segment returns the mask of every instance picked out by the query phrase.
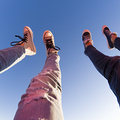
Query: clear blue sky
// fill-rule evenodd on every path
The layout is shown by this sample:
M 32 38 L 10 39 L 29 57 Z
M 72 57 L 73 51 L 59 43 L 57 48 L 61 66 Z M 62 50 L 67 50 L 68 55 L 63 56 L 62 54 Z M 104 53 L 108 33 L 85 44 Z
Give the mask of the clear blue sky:
M 107 55 L 113 56 L 116 55 L 120 55 L 119 51 L 115 49 L 110 51 L 107 47 L 106 40 L 102 33 L 101 29 L 103 25 L 108 25 L 113 32 L 117 32 L 120 37 L 120 0 L 116 0 L 112 1 L 108 0 L 85 0 L 87 1 L 81 0 L 2 0 L 0 3 L 0 41 L 1 39 L 0 49 L 10 47 L 10 42 L 17 39 L 14 36 L 15 34 L 22 35 L 24 26 L 30 26 L 33 31 L 34 35 L 34 42 L 36 46 L 37 50 L 37 54 L 34 56 L 26 56 L 26 58 L 16 65 L 7 71 L 0 75 L 0 120 L 13 120 L 21 95 L 24 94 L 32 78 L 36 75 L 41 71 L 45 61 L 46 57 L 45 48 L 42 39 L 43 32 L 48 29 L 52 31 L 54 35 L 56 45 L 62 49 L 59 53 L 61 58 L 60 65 L 62 73 L 62 103 L 64 115 L 65 120 L 120 120 L 120 113 L 119 106 L 117 102 L 116 98 L 110 89 L 106 79 L 100 75 L 91 62 L 88 57 L 84 55 L 84 49 L 83 44 L 81 38 L 82 33 L 84 29 L 89 29 L 91 32 L 95 47 L 102 52 Z

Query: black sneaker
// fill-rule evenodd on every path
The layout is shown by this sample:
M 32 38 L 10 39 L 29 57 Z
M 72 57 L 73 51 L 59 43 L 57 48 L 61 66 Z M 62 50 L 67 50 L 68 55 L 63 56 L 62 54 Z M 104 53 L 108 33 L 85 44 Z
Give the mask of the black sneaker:
M 88 42 L 91 42 L 92 46 L 93 44 L 93 40 L 91 38 L 91 34 L 89 30 L 84 30 L 82 34 L 82 40 L 84 44 L 84 46 L 85 48 L 85 44 Z
M 107 40 L 107 44 L 109 49 L 113 49 L 114 47 L 113 43 L 111 41 L 111 36 L 112 34 L 109 28 L 105 25 L 103 25 L 102 30 L 103 35 L 105 36 Z

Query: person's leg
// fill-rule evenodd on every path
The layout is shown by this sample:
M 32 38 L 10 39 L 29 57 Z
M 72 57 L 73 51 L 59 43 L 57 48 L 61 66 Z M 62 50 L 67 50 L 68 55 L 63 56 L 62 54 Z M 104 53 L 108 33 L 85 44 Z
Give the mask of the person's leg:
M 27 27 L 24 27 L 24 33 L 23 31 L 24 37 L 24 38 L 19 37 L 22 39 L 20 42 L 16 43 L 14 47 L 7 48 L 2 50 L 0 50 L 0 73 L 1 73 L 7 70 L 14 65 L 20 61 L 26 56 L 24 55 L 33 55 L 37 52 L 36 51 L 33 41 L 33 35 L 32 31 L 29 27 L 25 26 Z
M 120 37 L 116 37 L 114 41 L 114 45 L 116 49 L 117 48 L 120 52 Z
M 105 24 L 102 28 L 103 35 L 105 36 L 107 41 L 108 47 L 109 49 L 113 49 L 114 47 L 119 50 L 120 50 L 120 37 L 117 37 L 117 33 L 115 32 L 111 33 L 110 29 L 109 29 Z
M 50 44 L 54 42 L 50 35 L 46 31 L 45 31 L 43 35 L 43 40 L 45 39 L 44 44 L 45 42 L 46 48 L 46 52 L 47 58 L 45 62 L 45 64 L 42 71 L 36 76 L 32 79 L 30 84 L 26 92 L 27 93 L 23 95 L 20 102 L 18 106 L 18 109 L 15 116 L 14 120 L 63 120 L 63 114 L 61 100 L 61 73 L 59 65 L 59 62 L 60 58 L 57 52 L 59 50 L 55 49 L 54 43 L 52 47 Z M 48 34 L 48 39 L 44 38 L 45 33 L 46 35 Z M 53 38 L 53 35 L 52 36 Z
M 88 39 L 88 42 L 86 43 L 84 43 L 86 47 L 85 48 L 85 53 L 90 59 L 98 71 L 107 79 L 110 86 L 110 87 L 116 96 L 119 104 L 120 106 L 120 86 L 119 88 L 120 84 L 120 58 L 119 56 L 111 57 L 107 56 L 100 52 L 94 47 L 93 46 L 89 41 Z M 84 33 L 83 36 L 85 35 Z M 88 38 L 90 39 L 92 38 Z M 84 42 L 84 39 L 83 40 Z M 91 44 L 88 44 L 89 43 Z
M 0 73 L 2 73 L 7 70 L 11 67 L 17 63 L 25 57 L 25 48 L 24 50 L 23 46 L 19 45 L 12 47 L 1 50 L 0 51 Z

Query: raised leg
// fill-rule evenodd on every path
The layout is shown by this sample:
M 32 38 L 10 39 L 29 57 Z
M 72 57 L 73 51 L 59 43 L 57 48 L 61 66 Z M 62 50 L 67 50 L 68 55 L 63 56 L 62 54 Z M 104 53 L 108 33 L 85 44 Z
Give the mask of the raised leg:
M 110 87 L 116 96 L 119 104 L 120 106 L 120 56 L 110 57 L 105 55 L 100 52 L 95 48 L 91 45 L 87 47 L 85 51 L 85 53 L 90 59 L 98 71 L 107 79 L 110 86 Z
M 23 95 L 19 104 L 17 112 L 15 116 L 14 120 L 63 120 L 63 114 L 61 102 L 61 74 L 59 66 L 59 61 L 60 57 L 55 53 L 50 53 L 47 57 L 45 64 L 42 71 L 35 77 L 32 79 L 30 84 L 26 92 L 27 93 Z
M 0 73 L 4 72 L 5 71 L 20 61 L 25 57 L 25 50 L 22 46 L 18 45 L 13 47 L 12 47 L 1 50 L 0 51 Z

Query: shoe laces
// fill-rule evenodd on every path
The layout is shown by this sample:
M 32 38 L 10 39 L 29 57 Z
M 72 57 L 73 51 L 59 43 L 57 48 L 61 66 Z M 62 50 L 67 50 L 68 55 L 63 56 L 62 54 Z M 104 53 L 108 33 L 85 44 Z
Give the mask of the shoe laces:
M 24 33 L 24 38 L 20 37 L 22 36 L 16 35 L 14 36 L 17 37 L 22 40 L 19 41 L 14 41 L 10 43 L 11 46 L 20 45 L 24 43 L 25 41 L 27 44 L 28 38 L 28 33 L 26 33 L 25 35 Z
M 47 50 L 49 49 L 50 50 L 52 48 L 58 51 L 60 51 L 60 48 L 58 46 L 54 46 L 52 40 L 53 39 L 46 39 L 45 42 Z

